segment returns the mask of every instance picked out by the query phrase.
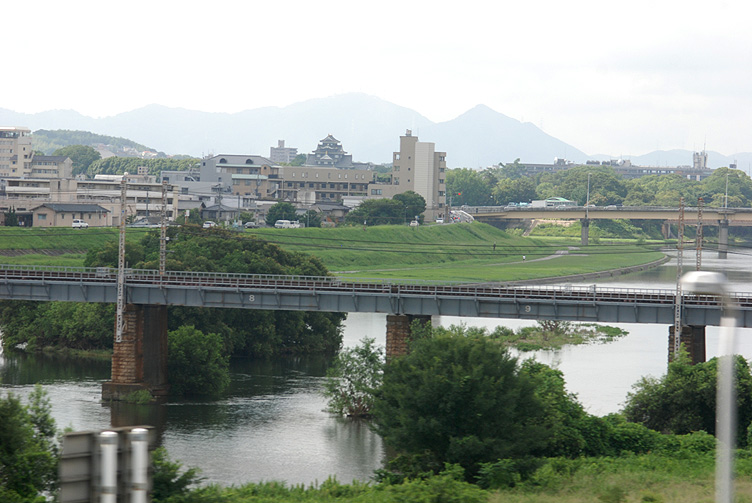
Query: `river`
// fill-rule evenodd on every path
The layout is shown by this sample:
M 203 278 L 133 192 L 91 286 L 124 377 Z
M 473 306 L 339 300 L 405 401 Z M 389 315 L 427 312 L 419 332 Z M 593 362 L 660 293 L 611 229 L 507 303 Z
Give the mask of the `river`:
M 354 480 L 367 481 L 382 463 L 384 450 L 381 440 L 365 424 L 335 417 L 325 412 L 325 399 L 320 395 L 328 360 L 318 357 L 287 358 L 270 361 L 246 360 L 232 362 L 232 383 L 226 397 L 215 401 L 173 401 L 160 405 L 104 404 L 100 402 L 101 382 L 110 378 L 109 362 L 95 362 L 30 355 L 0 355 L 0 388 L 26 396 L 36 383 L 42 383 L 50 396 L 53 414 L 59 428 L 70 427 L 74 430 L 97 430 L 132 424 L 156 425 L 160 443 L 166 447 L 172 459 L 200 468 L 205 481 L 227 485 L 266 480 L 280 480 L 292 484 L 307 484 L 325 481 L 330 475 L 345 483 Z M 668 329 L 667 325 L 617 324 L 629 331 L 629 335 L 611 343 L 569 347 L 556 351 L 541 351 L 523 354 L 563 370 L 569 391 L 574 393 L 590 413 L 600 415 L 618 411 L 634 383 L 644 376 L 661 376 L 666 370 Z M 752 291 L 752 271 L 747 254 L 729 253 L 729 260 L 720 260 L 707 252 L 703 258 L 703 269 L 727 272 L 733 291 Z M 653 270 L 596 282 L 604 286 L 643 288 L 675 288 L 676 268 L 673 260 Z M 354 346 L 362 337 L 372 337 L 383 346 L 385 339 L 385 314 L 351 314 L 345 322 L 344 346 Z M 433 321 L 445 326 L 461 323 L 493 329 L 497 324 L 517 328 L 530 321 L 440 317 Z M 752 360 L 752 329 L 738 330 L 738 353 Z M 718 328 L 707 327 L 707 358 L 717 355 Z M 694 269 L 694 254 L 685 254 L 685 270 Z

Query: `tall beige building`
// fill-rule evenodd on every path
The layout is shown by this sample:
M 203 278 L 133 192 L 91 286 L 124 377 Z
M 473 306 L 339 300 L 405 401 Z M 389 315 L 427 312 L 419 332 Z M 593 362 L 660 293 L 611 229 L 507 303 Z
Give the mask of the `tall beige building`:
M 392 184 L 369 184 L 369 197 L 389 197 L 408 191 L 413 191 L 421 195 L 426 200 L 426 209 L 425 216 L 428 221 L 445 218 L 446 208 L 446 188 L 445 184 L 446 152 L 435 152 L 435 143 L 427 142 L 419 142 L 417 136 L 413 136 L 411 130 L 407 130 L 405 135 L 400 137 L 400 151 L 393 153 Z
M 30 172 L 33 153 L 32 147 L 31 130 L 24 127 L 0 127 L 0 177 L 20 177 L 26 172 Z

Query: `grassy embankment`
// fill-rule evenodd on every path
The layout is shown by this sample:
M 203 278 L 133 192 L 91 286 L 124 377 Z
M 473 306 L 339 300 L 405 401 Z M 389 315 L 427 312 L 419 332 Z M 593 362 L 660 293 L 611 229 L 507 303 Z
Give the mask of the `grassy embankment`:
M 660 259 L 664 255 L 652 249 L 631 244 L 617 244 L 603 243 L 586 247 L 579 247 L 579 240 L 528 238 L 513 236 L 489 225 L 474 223 L 412 228 L 404 226 L 387 226 L 369 227 L 365 231 L 360 227 L 348 227 L 333 229 L 260 229 L 249 231 L 255 236 L 278 244 L 288 250 L 314 254 L 321 258 L 328 268 L 343 277 L 394 278 L 433 280 L 478 281 L 510 281 L 595 272 L 642 264 Z
M 94 228 L 82 229 L 60 228 L 36 228 L 0 227 L 0 263 L 9 264 L 33 265 L 72 266 L 82 266 L 87 250 L 93 248 L 97 248 L 109 241 L 117 241 L 119 232 L 117 228 Z M 128 229 L 126 236 L 127 241 L 137 241 L 148 231 L 141 229 Z
M 580 248 L 577 240 L 526 238 L 510 235 L 489 225 L 475 223 L 412 228 L 403 226 L 355 227 L 324 229 L 257 229 L 238 234 L 238 239 L 253 236 L 278 244 L 284 249 L 313 254 L 321 258 L 328 268 L 343 277 L 394 278 L 457 281 L 508 281 L 588 273 L 647 263 L 662 258 L 661 253 L 643 246 L 604 243 Z M 0 228 L 0 263 L 35 265 L 82 266 L 86 250 L 117 239 L 117 228 L 93 228 L 77 230 L 65 228 Z M 127 240 L 137 241 L 148 230 L 128 229 Z M 11 255 L 14 250 L 24 254 Z

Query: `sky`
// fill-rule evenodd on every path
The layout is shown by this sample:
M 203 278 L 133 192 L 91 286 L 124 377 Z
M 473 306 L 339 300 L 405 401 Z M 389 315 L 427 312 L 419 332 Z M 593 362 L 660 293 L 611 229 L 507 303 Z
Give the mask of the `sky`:
M 152 104 L 210 112 L 230 113 L 262 107 L 282 107 L 306 100 L 359 91 L 411 109 L 435 122 L 449 121 L 480 103 L 517 120 L 533 123 L 547 133 L 587 153 L 626 156 L 671 149 L 712 150 L 726 155 L 752 151 L 750 124 L 752 114 L 752 3 L 745 0 L 713 1 L 681 0 L 614 0 L 416 1 L 291 0 L 259 1 L 134 0 L 122 2 L 40 0 L 3 5 L 3 66 L 16 69 L 0 76 L 0 108 L 26 113 L 68 108 L 92 117 L 106 117 Z

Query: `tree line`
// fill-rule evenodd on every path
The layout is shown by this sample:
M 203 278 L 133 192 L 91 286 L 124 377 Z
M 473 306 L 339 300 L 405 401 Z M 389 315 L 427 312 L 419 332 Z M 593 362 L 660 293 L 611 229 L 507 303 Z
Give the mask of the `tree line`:
M 575 201 L 580 205 L 586 205 L 589 187 L 589 203 L 598 206 L 616 205 L 635 206 L 659 206 L 678 207 L 680 198 L 684 197 L 686 206 L 695 206 L 698 198 L 702 197 L 706 206 L 717 207 L 749 207 L 752 202 L 752 181 L 747 174 L 737 169 L 721 168 L 715 169 L 709 177 L 701 181 L 690 180 L 678 174 L 651 175 L 633 179 L 625 179 L 608 166 L 576 166 L 566 170 L 553 173 L 526 174 L 518 159 L 513 163 L 491 167 L 480 171 L 466 168 L 447 170 L 446 182 L 448 198 L 454 206 L 468 205 L 472 206 L 499 205 L 560 197 Z

